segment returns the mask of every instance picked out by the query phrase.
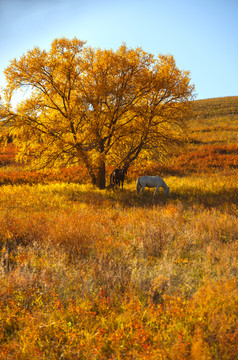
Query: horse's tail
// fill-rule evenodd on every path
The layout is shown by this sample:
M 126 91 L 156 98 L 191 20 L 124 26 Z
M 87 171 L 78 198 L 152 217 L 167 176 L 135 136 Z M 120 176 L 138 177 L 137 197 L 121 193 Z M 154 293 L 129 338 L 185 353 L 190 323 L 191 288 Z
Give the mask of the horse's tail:
M 137 194 L 139 194 L 139 192 L 142 186 L 141 187 L 140 181 L 140 177 L 139 179 L 138 177 L 136 186 Z
M 114 172 L 112 172 L 110 176 L 110 185 L 114 185 Z

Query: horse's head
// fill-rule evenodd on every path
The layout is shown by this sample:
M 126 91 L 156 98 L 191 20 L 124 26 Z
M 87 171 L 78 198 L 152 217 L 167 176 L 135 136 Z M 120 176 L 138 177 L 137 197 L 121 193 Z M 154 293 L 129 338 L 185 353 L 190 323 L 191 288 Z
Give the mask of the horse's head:
M 165 192 L 166 196 L 170 195 L 169 194 L 169 190 L 170 191 L 169 187 L 167 185 L 167 189 L 166 187 Z

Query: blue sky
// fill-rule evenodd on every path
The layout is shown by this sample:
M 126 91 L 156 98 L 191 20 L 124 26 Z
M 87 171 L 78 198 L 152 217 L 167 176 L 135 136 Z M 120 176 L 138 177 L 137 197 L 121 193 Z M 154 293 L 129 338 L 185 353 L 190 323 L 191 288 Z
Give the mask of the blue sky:
M 156 56 L 160 53 L 174 55 L 177 65 L 181 69 L 190 71 L 192 82 L 195 86 L 198 99 L 238 95 L 238 23 L 237 19 L 238 11 L 238 0 L 232 0 L 112 0 L 0 0 L 0 86 L 4 85 L 4 76 L 3 71 L 8 65 L 11 59 L 19 57 L 35 46 L 48 50 L 52 41 L 56 38 L 63 37 L 71 38 L 76 37 L 87 42 L 87 46 L 116 49 L 124 42 L 129 47 L 140 47 Z

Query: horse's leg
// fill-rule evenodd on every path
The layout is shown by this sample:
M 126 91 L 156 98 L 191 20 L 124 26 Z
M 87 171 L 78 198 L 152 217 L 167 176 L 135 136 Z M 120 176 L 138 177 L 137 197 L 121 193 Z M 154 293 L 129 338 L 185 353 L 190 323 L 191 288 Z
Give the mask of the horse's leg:
M 153 196 L 155 196 L 158 191 L 159 187 L 156 187 L 155 191 L 154 192 Z
M 142 194 L 144 194 L 144 192 L 145 186 L 142 186 Z

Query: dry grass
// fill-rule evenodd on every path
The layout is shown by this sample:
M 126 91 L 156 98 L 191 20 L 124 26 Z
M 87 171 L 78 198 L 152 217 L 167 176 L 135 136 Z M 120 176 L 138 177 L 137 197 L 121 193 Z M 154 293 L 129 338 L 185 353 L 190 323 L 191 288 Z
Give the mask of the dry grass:
M 232 212 L 227 205 L 235 195 L 233 184 L 237 175 L 232 175 L 225 191 L 230 194 L 219 206 L 212 206 L 219 203 L 220 189 L 224 187 L 224 179 L 221 175 L 218 185 L 214 187 L 214 178 L 179 178 L 173 177 L 166 179 L 173 190 L 170 200 L 166 200 L 161 192 L 154 201 L 150 190 L 142 197 L 135 194 L 134 184 L 128 185 L 124 191 L 113 192 L 99 191 L 88 185 L 65 184 L 8 186 L 0 188 L 1 204 L 0 220 L 1 250 L 1 311 L 3 337 L 1 341 L 2 353 L 11 358 L 53 359 L 57 358 L 102 359 L 123 357 L 147 359 L 147 349 L 153 358 L 174 358 L 176 351 L 174 347 L 180 336 L 186 349 L 176 358 L 198 357 L 205 341 L 207 354 L 216 358 L 225 354 L 221 347 L 221 339 L 216 338 L 217 348 L 208 339 L 213 313 L 202 328 L 196 326 L 186 327 L 186 334 L 181 335 L 181 330 L 176 330 L 179 324 L 191 321 L 190 316 L 202 316 L 203 305 L 194 305 L 194 301 L 201 302 L 201 285 L 205 287 L 209 301 L 215 301 L 206 287 L 230 284 L 236 276 L 237 266 L 235 254 L 238 231 L 235 203 Z M 223 306 L 227 317 L 217 314 L 222 328 L 228 315 L 233 319 L 228 327 L 229 343 L 234 335 L 234 309 L 224 303 L 220 304 L 218 293 L 218 306 Z M 190 310 L 177 318 L 177 312 L 184 311 L 184 303 Z M 174 319 L 164 327 L 163 317 Z M 232 359 L 233 345 L 229 345 L 231 350 L 225 358 Z M 156 332 L 161 321 L 161 338 Z M 231 293 L 237 298 L 233 285 Z M 135 312 L 138 324 L 134 326 Z M 205 205 L 210 201 L 210 206 Z

